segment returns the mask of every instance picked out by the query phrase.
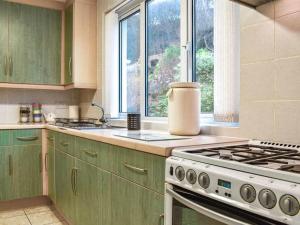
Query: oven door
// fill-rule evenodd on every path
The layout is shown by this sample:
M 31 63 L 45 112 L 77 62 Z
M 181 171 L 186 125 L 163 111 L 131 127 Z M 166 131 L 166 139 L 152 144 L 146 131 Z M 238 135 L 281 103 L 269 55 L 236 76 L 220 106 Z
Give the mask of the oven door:
M 166 185 L 165 214 L 165 225 L 284 225 L 283 223 L 277 222 L 272 220 L 240 209 L 206 197 L 186 190 L 175 186 Z

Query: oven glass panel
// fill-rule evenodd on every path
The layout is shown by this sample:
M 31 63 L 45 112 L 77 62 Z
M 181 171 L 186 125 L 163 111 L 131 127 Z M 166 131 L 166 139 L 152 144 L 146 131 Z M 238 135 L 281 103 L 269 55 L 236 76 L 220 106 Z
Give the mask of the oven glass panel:
M 191 209 L 186 207 L 174 199 L 173 202 L 173 224 L 171 225 L 227 225 L 224 223 L 222 223 L 199 213 Z

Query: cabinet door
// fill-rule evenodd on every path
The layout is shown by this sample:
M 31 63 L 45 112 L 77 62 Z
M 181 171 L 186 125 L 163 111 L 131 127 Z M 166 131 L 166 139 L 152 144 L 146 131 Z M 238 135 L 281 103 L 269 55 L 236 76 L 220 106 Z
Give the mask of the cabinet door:
M 55 171 L 56 171 L 55 175 L 56 197 L 56 206 L 65 216 L 72 224 L 74 224 L 75 218 L 75 205 L 76 201 L 74 191 L 74 176 L 72 176 L 72 172 L 75 167 L 75 159 L 72 157 L 60 151 L 55 150 Z
M 11 59 L 10 68 L 10 82 L 17 83 L 44 84 L 60 84 L 61 66 L 61 13 L 60 11 L 19 4 L 14 3 L 10 3 L 9 12 L 9 50 Z
M 112 184 L 112 174 L 109 172 L 104 171 L 99 169 L 98 172 L 98 182 L 99 190 L 98 188 L 99 194 L 99 204 L 100 204 L 99 208 L 99 212 L 100 218 L 99 225 L 108 225 L 113 224 L 111 215 L 112 209 L 111 204 Z
M 162 216 L 164 209 L 164 200 L 163 195 L 161 195 L 148 189 L 142 187 L 124 179 L 116 176 L 112 176 L 112 194 L 111 192 L 112 200 L 112 224 L 117 225 L 155 225 L 162 224 L 163 220 Z
M 69 84 L 73 82 L 73 5 L 72 3 L 65 11 L 65 84 Z
M 8 29 L 8 5 L 5 1 L 1 0 L 0 1 L 0 48 L 0 82 L 7 82 L 8 76 Z
M 99 208 L 100 204 L 99 199 L 99 191 L 97 177 L 98 169 L 91 165 L 80 160 L 77 160 L 76 163 L 77 170 L 76 179 L 76 214 L 77 218 L 75 224 L 80 225 L 95 225 L 99 224 Z
M 12 167 L 14 189 L 13 187 L 14 195 L 14 199 L 18 199 L 25 198 L 40 196 L 42 195 L 42 172 L 41 145 L 26 145 L 24 146 L 14 146 L 13 149 L 13 169 Z
M 12 189 L 13 185 L 12 172 L 12 151 L 11 147 L 0 147 L 0 187 L 1 185 L 0 194 L 0 201 L 3 201 L 13 199 L 13 193 Z
M 54 203 L 56 202 L 55 193 L 55 173 L 54 168 L 55 170 L 54 159 L 54 150 L 53 146 L 49 145 L 48 144 L 47 162 L 48 181 L 48 194 L 50 198 Z

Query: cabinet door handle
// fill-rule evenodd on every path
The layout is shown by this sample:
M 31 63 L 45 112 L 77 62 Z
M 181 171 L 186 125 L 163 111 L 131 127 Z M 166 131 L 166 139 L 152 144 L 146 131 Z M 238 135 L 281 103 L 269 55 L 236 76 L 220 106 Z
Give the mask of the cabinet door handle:
M 126 163 L 124 163 L 124 166 L 129 169 L 139 173 L 145 174 L 149 171 L 147 169 L 139 168 Z
M 71 186 L 73 194 L 74 194 L 74 167 L 71 171 Z
M 161 214 L 159 217 L 159 221 L 158 225 L 164 225 L 164 214 Z
M 13 174 L 13 162 L 12 155 L 9 155 L 9 176 L 12 176 Z
M 39 169 L 41 174 L 43 170 L 43 165 L 42 161 L 43 163 L 42 153 L 40 153 L 39 156 Z
M 89 156 L 95 158 L 99 157 L 98 156 L 98 154 L 93 152 L 90 152 L 86 150 L 84 150 L 84 153 Z
M 72 79 L 72 57 L 70 57 L 69 60 L 69 75 Z
M 52 142 L 54 141 L 54 138 L 52 137 L 47 137 L 48 140 Z
M 34 137 L 17 137 L 17 140 L 22 141 L 33 141 L 38 139 L 38 137 L 36 136 L 32 136 Z
M 8 75 L 8 61 L 7 56 L 5 56 L 4 61 L 4 72 L 7 77 Z
M 66 142 L 60 142 L 60 145 L 64 146 L 62 147 L 67 147 L 69 144 Z
M 78 173 L 78 169 L 76 168 L 74 168 L 74 194 L 76 197 L 77 193 L 77 185 Z
M 12 76 L 13 72 L 13 61 L 11 55 L 9 58 L 9 75 Z
M 48 161 L 49 155 L 47 152 L 45 155 L 45 163 L 44 161 L 45 165 L 45 170 L 48 171 Z

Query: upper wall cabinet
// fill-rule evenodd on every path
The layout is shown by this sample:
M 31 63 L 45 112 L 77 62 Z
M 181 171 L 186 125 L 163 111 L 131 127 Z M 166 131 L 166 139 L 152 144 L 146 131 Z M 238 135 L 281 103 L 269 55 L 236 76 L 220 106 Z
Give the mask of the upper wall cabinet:
M 36 84 L 59 85 L 61 82 L 61 49 L 62 15 L 61 11 L 7 2 L 0 0 L 0 28 L 2 32 L 0 34 L 0 64 L 1 68 L 0 77 L 0 82 L 28 84 Z
M 97 3 L 93 0 L 75 0 L 68 3 L 65 12 L 65 67 L 65 79 L 64 77 L 65 84 L 72 84 L 76 88 L 97 88 Z

